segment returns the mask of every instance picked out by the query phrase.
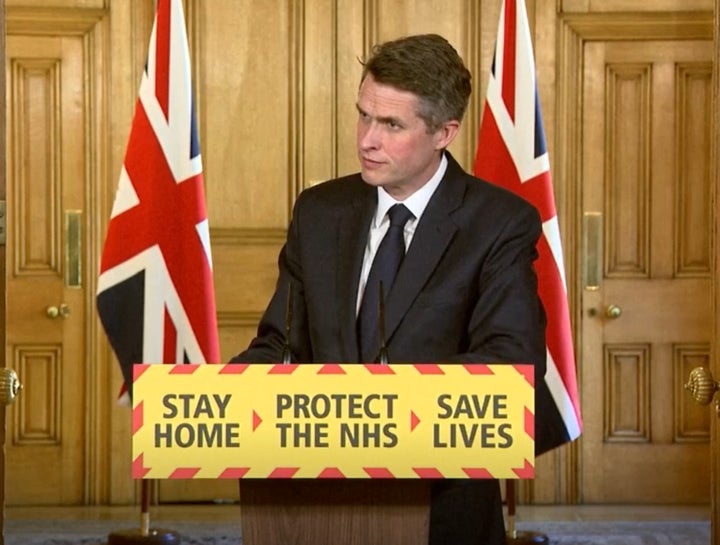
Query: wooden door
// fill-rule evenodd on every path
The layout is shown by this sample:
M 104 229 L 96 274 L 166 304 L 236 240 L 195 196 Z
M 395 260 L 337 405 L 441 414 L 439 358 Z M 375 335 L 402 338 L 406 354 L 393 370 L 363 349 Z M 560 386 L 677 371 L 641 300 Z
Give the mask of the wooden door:
M 581 340 L 583 355 L 581 382 L 585 427 L 582 449 L 582 500 L 586 503 L 692 503 L 709 501 L 709 414 L 686 395 L 682 387 L 692 367 L 709 364 L 711 331 L 712 236 L 711 179 L 712 45 L 710 41 L 593 41 L 585 45 L 583 87 L 582 205 L 584 242 Z
M 87 123 L 85 104 L 84 41 L 82 35 L 35 36 L 9 35 L 7 41 L 6 75 L 8 84 L 7 163 L 8 185 L 6 362 L 18 375 L 25 388 L 8 414 L 6 450 L 6 502 L 13 505 L 83 504 L 86 466 L 87 370 L 85 331 L 88 315 L 83 250 L 88 171 L 85 152 Z

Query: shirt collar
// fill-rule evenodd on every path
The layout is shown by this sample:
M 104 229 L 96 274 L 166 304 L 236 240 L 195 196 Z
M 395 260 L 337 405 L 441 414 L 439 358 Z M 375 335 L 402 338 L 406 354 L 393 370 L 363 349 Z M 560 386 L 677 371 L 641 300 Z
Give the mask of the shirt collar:
M 447 169 L 448 163 L 447 158 L 443 152 L 438 168 L 433 176 L 419 189 L 409 197 L 401 202 L 413 213 L 416 222 L 420 218 L 441 181 Z M 375 216 L 373 222 L 375 228 L 379 227 L 386 216 L 388 209 L 394 205 L 399 203 L 385 191 L 384 187 L 377 187 L 378 199 L 378 204 Z

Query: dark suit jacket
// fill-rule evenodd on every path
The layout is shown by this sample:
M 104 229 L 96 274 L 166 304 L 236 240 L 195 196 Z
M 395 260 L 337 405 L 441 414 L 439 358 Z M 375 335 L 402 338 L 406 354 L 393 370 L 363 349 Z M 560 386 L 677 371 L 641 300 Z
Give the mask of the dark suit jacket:
M 448 153 L 448 170 L 418 223 L 412 242 L 386 302 L 386 336 L 390 362 L 506 362 L 533 363 L 544 374 L 545 351 L 544 316 L 537 294 L 537 283 L 533 262 L 537 256 L 535 245 L 541 231 L 537 210 L 516 195 L 467 175 Z M 235 358 L 242 361 L 279 362 L 285 335 L 288 285 L 292 284 L 291 346 L 295 362 L 357 362 L 356 307 L 359 277 L 370 225 L 377 203 L 377 190 L 363 182 L 359 173 L 317 185 L 301 193 L 296 202 L 287 241 L 280 255 L 278 286 L 249 349 Z
M 545 315 L 537 294 L 537 280 L 533 265 L 537 255 L 535 246 L 541 230 L 540 216 L 534 207 L 516 195 L 466 174 L 448 152 L 448 169 L 421 218 L 385 305 L 387 350 L 390 363 L 414 362 L 527 363 L 536 365 L 536 399 L 550 399 L 545 383 Z M 279 255 L 279 275 L 276 290 L 260 323 L 258 333 L 248 348 L 231 361 L 265 363 L 280 362 L 285 336 L 288 287 L 292 284 L 291 348 L 294 362 L 359 362 L 356 328 L 356 303 L 360 271 L 370 226 L 377 202 L 377 189 L 363 182 L 358 173 L 317 185 L 302 192 L 296 202 L 286 244 Z M 543 452 L 544 427 L 541 415 L 536 415 L 536 451 Z
M 537 279 L 533 265 L 542 225 L 537 210 L 523 199 L 503 189 L 469 176 L 448 153 L 448 169 L 419 221 L 410 246 L 385 303 L 386 337 L 389 363 L 410 362 L 527 363 L 535 365 L 536 407 L 556 408 L 543 379 L 545 372 L 545 314 L 537 293 Z M 231 360 L 238 362 L 276 363 L 282 360 L 288 310 L 288 289 L 292 285 L 290 339 L 293 361 L 302 362 L 358 363 L 359 353 L 356 329 L 356 309 L 359 278 L 371 221 L 377 207 L 377 189 L 363 182 L 359 173 L 307 188 L 297 199 L 286 242 L 279 256 L 279 277 L 275 292 L 248 349 Z M 458 481 L 434 483 L 430 523 L 430 545 L 447 543 L 504 542 L 504 529 L 499 488 L 488 483 L 470 483 L 469 487 Z M 549 449 L 552 432 L 546 419 L 536 411 L 536 453 Z

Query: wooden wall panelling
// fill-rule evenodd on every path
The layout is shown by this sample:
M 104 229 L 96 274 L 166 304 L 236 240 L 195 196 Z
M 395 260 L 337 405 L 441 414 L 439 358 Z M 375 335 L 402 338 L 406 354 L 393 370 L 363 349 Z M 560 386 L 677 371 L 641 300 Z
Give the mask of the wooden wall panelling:
M 567 13 L 576 12 L 615 12 L 619 14 L 630 12 L 660 12 L 664 11 L 668 12 L 679 11 L 711 11 L 713 8 L 713 0 L 654 0 L 650 1 L 646 0 L 557 0 L 561 7 L 562 11 Z

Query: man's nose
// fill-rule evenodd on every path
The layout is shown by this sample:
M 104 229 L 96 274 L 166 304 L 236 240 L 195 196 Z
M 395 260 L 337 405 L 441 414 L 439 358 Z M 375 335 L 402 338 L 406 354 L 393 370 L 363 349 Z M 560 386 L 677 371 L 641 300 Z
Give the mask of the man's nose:
M 358 144 L 361 149 L 376 149 L 380 147 L 380 140 L 379 127 L 377 123 L 369 123 L 365 124 L 361 124 L 358 131 Z

